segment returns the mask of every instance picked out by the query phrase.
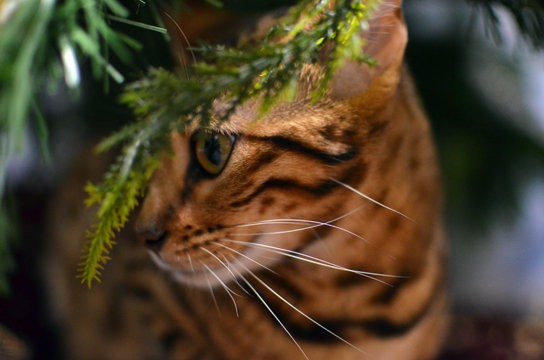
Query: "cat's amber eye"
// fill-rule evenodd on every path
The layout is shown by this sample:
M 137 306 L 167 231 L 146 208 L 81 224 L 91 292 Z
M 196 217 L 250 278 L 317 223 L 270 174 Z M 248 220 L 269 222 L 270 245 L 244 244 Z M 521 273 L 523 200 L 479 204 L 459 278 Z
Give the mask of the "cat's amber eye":
M 193 136 L 194 149 L 197 161 L 204 170 L 210 175 L 218 175 L 225 167 L 230 157 L 236 138 L 234 135 L 228 135 L 215 132 L 203 131 L 199 131 Z

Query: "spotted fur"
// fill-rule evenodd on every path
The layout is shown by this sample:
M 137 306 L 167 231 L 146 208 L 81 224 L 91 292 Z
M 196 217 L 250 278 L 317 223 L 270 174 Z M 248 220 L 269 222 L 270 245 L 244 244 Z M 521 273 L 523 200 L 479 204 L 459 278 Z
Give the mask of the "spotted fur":
M 369 43 L 367 50 L 381 65 L 373 69 L 354 63 L 346 64 L 335 77 L 326 98 L 314 105 L 307 96 L 322 70 L 317 66 L 306 66 L 301 77 L 300 93 L 294 103 L 280 104 L 260 121 L 254 123 L 259 101 L 248 102 L 214 132 L 237 136 L 231 154 L 222 172 L 210 177 L 194 155 L 194 135 L 198 128 L 171 135 L 173 155 L 164 159 L 151 182 L 133 228 L 122 233 L 102 285 L 88 291 L 78 287 L 73 277 L 78 252 L 73 240 L 89 221 L 88 213 L 66 207 L 76 197 L 67 186 L 55 203 L 51 272 L 53 303 L 65 338 L 67 358 L 90 359 L 430 359 L 437 354 L 446 326 L 446 297 L 443 271 L 445 252 L 441 224 L 441 200 L 440 181 L 428 124 L 402 60 L 407 38 L 398 2 L 385 2 L 365 36 Z

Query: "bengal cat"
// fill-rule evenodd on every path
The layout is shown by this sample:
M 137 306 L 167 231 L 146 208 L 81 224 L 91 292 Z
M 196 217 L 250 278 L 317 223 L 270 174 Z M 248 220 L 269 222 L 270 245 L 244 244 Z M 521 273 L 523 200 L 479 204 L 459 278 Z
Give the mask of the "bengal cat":
M 75 242 L 92 219 L 90 212 L 78 209 L 84 180 L 104 167 L 98 160 L 80 160 L 79 176 L 63 189 L 55 202 L 51 252 L 48 265 L 52 303 L 68 359 L 430 359 L 438 353 L 447 322 L 444 277 L 445 246 L 442 234 L 440 182 L 429 125 L 402 62 L 407 36 L 399 1 L 385 1 L 363 36 L 369 40 L 366 52 L 380 63 L 374 68 L 349 62 L 336 74 L 325 98 L 314 105 L 309 99 L 309 93 L 323 72 L 318 65 L 306 65 L 300 78 L 299 95 L 293 103 L 282 103 L 257 123 L 258 101 L 246 103 L 225 123 L 210 129 L 193 128 L 171 136 L 173 155 L 165 158 L 151 181 L 133 227 L 122 233 L 103 277 L 105 282 L 88 290 L 78 284 L 74 274 L 82 244 Z M 184 32 L 194 39 L 199 31 L 187 25 Z

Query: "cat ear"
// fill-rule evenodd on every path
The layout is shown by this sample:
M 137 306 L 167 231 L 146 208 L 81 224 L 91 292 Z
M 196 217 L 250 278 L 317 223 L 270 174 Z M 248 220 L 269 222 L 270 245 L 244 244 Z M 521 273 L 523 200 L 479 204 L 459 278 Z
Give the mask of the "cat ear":
M 349 98 L 363 94 L 373 82 L 384 82 L 388 85 L 394 85 L 398 82 L 407 40 L 407 32 L 401 9 L 402 0 L 387 0 L 382 2 L 379 8 L 373 16 L 368 28 L 360 34 L 365 40 L 364 53 L 377 61 L 377 65 L 373 67 L 367 65 L 349 61 L 341 68 L 337 72 L 331 81 L 331 97 L 338 99 Z

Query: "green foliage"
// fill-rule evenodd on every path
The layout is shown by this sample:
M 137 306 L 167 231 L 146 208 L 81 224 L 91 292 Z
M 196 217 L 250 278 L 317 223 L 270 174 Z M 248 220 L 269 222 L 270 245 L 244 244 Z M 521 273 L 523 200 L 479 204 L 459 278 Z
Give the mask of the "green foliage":
M 115 234 L 121 230 L 126 223 L 132 210 L 137 206 L 138 200 L 145 189 L 146 185 L 158 163 L 151 158 L 142 159 L 137 165 L 133 166 L 128 153 L 130 149 L 125 152 L 126 159 L 118 164 L 123 166 L 114 166 L 106 176 L 104 182 L 98 186 L 89 183 L 85 189 L 88 194 L 87 205 L 91 206 L 95 204 L 99 205 L 97 213 L 97 224 L 93 226 L 86 236 L 93 241 L 87 242 L 83 250 L 83 260 L 79 267 L 80 278 L 90 287 L 92 280 L 100 281 L 100 274 L 103 269 L 103 265 L 110 259 L 109 253 L 114 244 Z
M 363 55 L 360 33 L 364 20 L 379 1 L 368 1 L 365 5 L 356 1 L 338 1 L 334 11 L 325 11 L 332 1 L 319 1 L 317 6 L 310 5 L 317 2 L 307 0 L 299 3 L 286 20 L 271 30 L 266 39 L 257 46 L 247 46 L 241 49 L 226 48 L 221 46 L 202 46 L 192 50 L 203 60 L 193 65 L 191 76 L 187 78 L 169 73 L 163 70 L 151 70 L 147 77 L 131 85 L 121 100 L 132 107 L 137 116 L 144 117 L 152 114 L 166 122 L 178 121 L 180 116 L 184 118 L 178 122 L 185 124 L 199 118 L 202 126 L 208 126 L 212 115 L 212 102 L 221 96 L 229 101 L 229 105 L 219 120 L 226 120 L 241 103 L 257 95 L 264 95 L 263 111 L 270 107 L 280 94 L 294 94 L 299 72 L 304 63 L 327 63 L 326 74 L 318 88 L 323 89 L 342 62 L 349 58 L 373 64 L 372 60 Z M 311 32 L 304 31 L 304 25 L 316 21 Z M 327 47 L 332 48 L 324 58 L 321 50 Z
M 35 100 L 36 93 L 57 80 L 59 75 L 63 74 L 67 85 L 71 87 L 79 86 L 80 79 L 78 57 L 87 57 L 91 59 L 95 75 L 100 78 L 105 72 L 118 82 L 123 82 L 123 77 L 109 62 L 109 49 L 122 59 L 128 61 L 130 57 L 130 48 L 138 49 L 137 42 L 112 30 L 107 21 L 109 15 L 125 18 L 129 12 L 116 0 L 69 0 L 58 3 L 54 0 L 30 0 L 17 2 L 14 10 L 0 26 L 0 132 L 5 135 L 0 138 L 0 196 L 4 187 L 6 163 L 15 152 L 22 149 L 29 111 Z M 38 123 L 39 128 L 44 129 L 43 124 Z M 0 8 L 0 13 L 7 10 Z
M 140 49 L 139 44 L 124 34 L 115 31 L 109 24 L 110 20 L 121 22 L 129 16 L 128 10 L 117 0 L 27 0 L 10 2 L 14 6 L 10 11 L 5 2 L 0 1 L 0 40 L 0 208 L 3 208 L 4 193 L 8 162 L 17 153 L 25 148 L 25 135 L 29 126 L 29 116 L 33 110 L 35 126 L 43 154 L 47 160 L 47 140 L 48 128 L 39 110 L 37 98 L 38 94 L 43 95 L 44 89 L 53 89 L 63 75 L 67 87 L 74 88 L 80 86 L 80 60 L 89 58 L 95 78 L 104 80 L 107 85 L 107 75 L 120 83 L 125 77 L 110 63 L 110 51 L 123 61 L 128 63 L 131 59 L 132 51 Z M 8 253 L 7 232 L 8 219 L 5 212 L 0 212 L 0 281 L 4 280 L 3 273 L 10 268 L 11 260 Z M 152 30 L 164 31 L 157 27 L 147 27 Z M 146 25 L 132 22 L 133 25 Z
M 260 44 L 238 49 L 204 45 L 193 50 L 201 60 L 192 66 L 188 77 L 182 77 L 162 69 L 152 69 L 147 76 L 129 86 L 121 101 L 131 107 L 139 120 L 104 141 L 100 148 L 104 150 L 121 143 L 131 143 L 101 184 L 97 186 L 88 186 L 89 204 L 100 204 L 97 221 L 89 235 L 80 274 L 82 281 L 90 285 L 93 280 L 99 280 L 100 271 L 107 260 L 115 235 L 125 223 L 129 212 L 133 209 L 161 155 L 167 150 L 169 145 L 168 136 L 172 130 L 182 131 L 196 121 L 200 127 L 211 127 L 222 121 L 226 121 L 242 103 L 257 96 L 262 98 L 262 113 L 267 112 L 277 101 L 293 99 L 302 65 L 308 63 L 323 64 L 326 71 L 314 95 L 316 100 L 322 95 L 335 70 L 346 60 L 350 59 L 373 64 L 362 52 L 363 46 L 360 34 L 372 12 L 381 1 L 317 0 L 304 0 L 294 6 L 288 16 L 271 30 Z M 214 113 L 212 105 L 217 98 L 221 98 L 228 104 L 221 114 Z M 307 24 L 312 24 L 309 32 Z
M 21 3 L 7 23 L 0 24 L 0 135 L 0 198 L 3 193 L 7 163 L 11 155 L 23 147 L 24 137 L 27 126 L 28 109 L 35 89 L 37 80 L 40 76 L 36 69 L 44 65 L 44 53 L 43 49 L 46 42 L 46 29 L 52 17 L 54 1 L 46 1 L 31 0 Z

